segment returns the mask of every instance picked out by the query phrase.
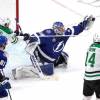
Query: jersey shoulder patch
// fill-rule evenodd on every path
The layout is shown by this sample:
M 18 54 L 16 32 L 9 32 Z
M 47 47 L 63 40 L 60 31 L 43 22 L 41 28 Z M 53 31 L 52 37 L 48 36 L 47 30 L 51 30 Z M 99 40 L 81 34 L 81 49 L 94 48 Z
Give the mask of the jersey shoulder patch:
M 47 30 L 43 30 L 42 33 L 45 35 L 54 35 L 54 30 L 52 29 L 45 29 Z

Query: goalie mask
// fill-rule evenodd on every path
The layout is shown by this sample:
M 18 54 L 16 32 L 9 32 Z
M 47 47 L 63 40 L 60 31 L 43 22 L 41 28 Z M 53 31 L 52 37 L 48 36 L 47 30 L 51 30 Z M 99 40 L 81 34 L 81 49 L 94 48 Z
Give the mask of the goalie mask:
M 63 35 L 63 34 L 65 30 L 64 26 L 62 22 L 55 22 L 53 25 L 53 29 L 56 34 L 59 35 Z
M 100 42 L 100 34 L 95 34 L 93 38 L 93 42 Z

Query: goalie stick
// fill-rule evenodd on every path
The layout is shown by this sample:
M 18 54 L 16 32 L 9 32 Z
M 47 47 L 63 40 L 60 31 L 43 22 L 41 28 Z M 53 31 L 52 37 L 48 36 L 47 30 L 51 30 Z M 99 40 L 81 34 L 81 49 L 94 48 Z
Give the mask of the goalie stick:
M 30 46 L 34 46 L 34 49 L 32 53 L 28 51 L 30 51 L 30 49 L 27 49 L 28 46 L 25 49 L 28 54 L 30 55 L 30 58 L 33 66 L 33 69 L 35 69 L 36 71 L 34 71 L 35 74 L 38 75 L 42 80 L 58 80 L 60 78 L 57 75 L 50 75 L 50 76 L 44 75 L 44 73 L 42 71 L 40 67 L 40 65 L 34 54 L 34 53 L 33 53 L 36 47 L 38 47 L 33 45 Z M 31 47 L 30 48 L 31 48 Z M 32 47 L 33 48 L 33 47 Z M 32 50 L 32 49 L 31 50 Z
M 38 62 L 36 59 L 35 55 L 33 55 L 35 54 L 31 55 L 31 59 L 33 66 L 38 72 L 38 74 L 42 80 L 56 80 L 56 82 L 59 78 L 59 77 L 55 75 L 49 76 L 45 76 L 42 71 Z M 36 72 L 36 74 L 37 74 L 37 73 Z
M 41 78 L 45 77 L 44 76 L 39 64 L 37 60 L 36 59 L 35 55 L 33 54 L 34 55 L 30 55 L 30 56 L 33 66 L 37 71 L 40 77 Z

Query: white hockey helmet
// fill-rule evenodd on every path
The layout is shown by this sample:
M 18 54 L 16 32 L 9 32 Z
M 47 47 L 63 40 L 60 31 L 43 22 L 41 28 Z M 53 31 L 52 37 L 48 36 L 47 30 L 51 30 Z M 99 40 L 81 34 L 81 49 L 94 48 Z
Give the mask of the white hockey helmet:
M 8 18 L 4 18 L 3 20 L 2 18 L 2 25 L 5 26 L 10 24 L 11 22 L 12 21 Z
M 93 38 L 93 42 L 100 42 L 100 34 L 98 34 L 96 33 Z

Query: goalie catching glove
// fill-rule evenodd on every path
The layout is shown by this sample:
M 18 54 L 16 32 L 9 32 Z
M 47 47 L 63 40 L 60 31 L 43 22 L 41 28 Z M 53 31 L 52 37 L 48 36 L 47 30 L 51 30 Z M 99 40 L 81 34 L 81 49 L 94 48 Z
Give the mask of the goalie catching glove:
M 84 18 L 84 22 L 86 22 L 86 24 L 85 23 L 83 24 L 85 28 L 87 30 L 91 28 L 95 20 L 95 18 L 91 15 L 92 16 L 87 16 Z M 84 25 L 84 24 L 85 24 L 85 25 Z
M 24 35 L 23 33 L 24 39 L 22 40 L 27 41 L 30 37 L 30 35 L 26 33 Z

